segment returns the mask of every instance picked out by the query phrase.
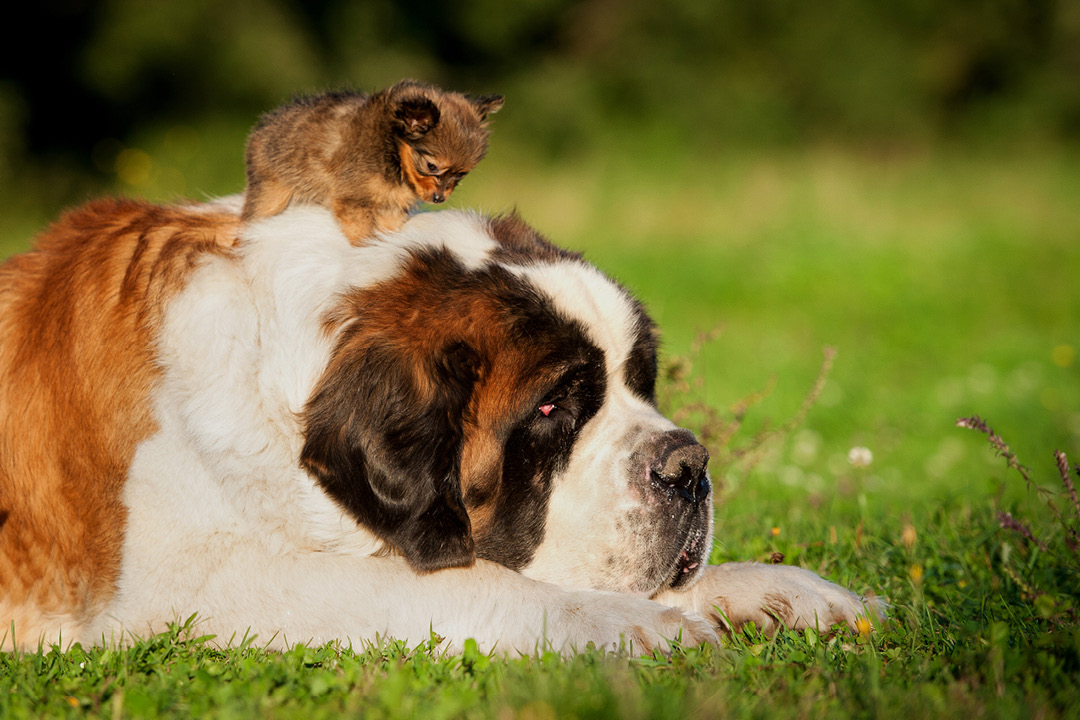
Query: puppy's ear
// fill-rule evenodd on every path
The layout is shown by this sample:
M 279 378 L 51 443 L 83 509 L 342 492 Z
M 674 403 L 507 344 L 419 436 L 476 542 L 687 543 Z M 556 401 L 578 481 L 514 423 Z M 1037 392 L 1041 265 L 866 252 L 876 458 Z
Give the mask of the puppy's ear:
M 479 356 L 469 345 L 455 342 L 418 365 L 391 348 L 377 343 L 344 355 L 348 358 L 330 366 L 304 411 L 305 441 L 300 462 L 317 479 L 323 489 L 359 521 L 401 552 L 414 569 L 421 572 L 471 565 L 476 559 L 470 521 L 462 500 L 460 468 L 463 440 L 463 415 L 478 376 Z
M 405 98 L 398 104 L 394 114 L 394 124 L 397 134 L 409 141 L 414 141 L 419 139 L 435 128 L 441 118 L 440 110 L 434 102 L 426 97 Z
M 503 106 L 504 98 L 502 95 L 493 94 L 476 97 L 468 97 L 479 116 L 482 123 L 487 117 L 487 116 L 496 112 Z

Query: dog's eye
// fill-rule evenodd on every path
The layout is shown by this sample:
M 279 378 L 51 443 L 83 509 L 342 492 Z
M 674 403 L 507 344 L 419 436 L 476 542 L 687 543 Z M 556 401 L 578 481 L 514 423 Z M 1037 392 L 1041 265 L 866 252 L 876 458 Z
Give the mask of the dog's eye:
M 427 164 L 427 169 L 429 173 L 433 174 L 437 174 L 439 169 L 435 163 L 429 161 Z

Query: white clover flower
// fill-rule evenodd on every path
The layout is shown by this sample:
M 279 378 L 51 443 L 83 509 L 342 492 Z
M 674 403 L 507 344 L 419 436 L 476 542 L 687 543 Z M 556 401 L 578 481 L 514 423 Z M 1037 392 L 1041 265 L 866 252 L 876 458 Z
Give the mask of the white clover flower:
M 848 463 L 855 467 L 867 467 L 873 462 L 873 456 L 871 450 L 865 447 L 857 446 L 850 449 L 848 455 Z

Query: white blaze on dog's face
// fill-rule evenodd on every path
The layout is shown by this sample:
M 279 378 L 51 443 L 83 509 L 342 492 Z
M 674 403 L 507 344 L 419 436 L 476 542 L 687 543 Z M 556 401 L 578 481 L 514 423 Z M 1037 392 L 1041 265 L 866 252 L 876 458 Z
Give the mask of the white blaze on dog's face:
M 475 557 L 492 560 L 546 582 L 651 595 L 662 588 L 683 586 L 697 577 L 711 546 L 712 505 L 705 449 L 655 410 L 656 346 L 654 327 L 642 308 L 626 292 L 575 255 L 551 245 L 516 217 L 493 221 L 441 212 L 439 218 L 416 217 L 391 241 L 409 249 L 397 273 L 385 281 L 352 289 L 326 321 L 337 340 L 328 365 L 305 409 L 303 463 L 331 498 L 423 572 L 470 564 Z
M 660 587 L 685 585 L 696 578 L 711 548 L 712 512 L 710 485 L 706 474 L 708 455 L 689 432 L 678 428 L 655 407 L 656 351 L 655 328 L 639 304 L 594 268 L 578 261 L 527 267 L 520 274 L 546 293 L 561 314 L 580 322 L 605 359 L 605 392 L 599 411 L 582 427 L 564 472 L 554 477 L 545 534 L 530 563 L 521 570 L 530 577 L 555 583 L 651 595 Z

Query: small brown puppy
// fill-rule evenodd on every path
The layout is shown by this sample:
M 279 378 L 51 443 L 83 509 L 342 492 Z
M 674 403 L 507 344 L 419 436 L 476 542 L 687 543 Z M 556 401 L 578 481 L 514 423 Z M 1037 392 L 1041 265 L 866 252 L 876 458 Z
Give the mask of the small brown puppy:
M 243 214 L 244 221 L 276 215 L 293 202 L 315 204 L 330 208 L 354 245 L 380 230 L 391 231 L 400 228 L 417 201 L 442 203 L 461 180 L 486 155 L 489 133 L 485 120 L 503 105 L 502 95 L 471 97 L 406 80 L 388 89 L 370 95 L 358 92 L 334 92 L 300 98 L 263 116 L 249 135 L 246 152 L 247 186 Z

